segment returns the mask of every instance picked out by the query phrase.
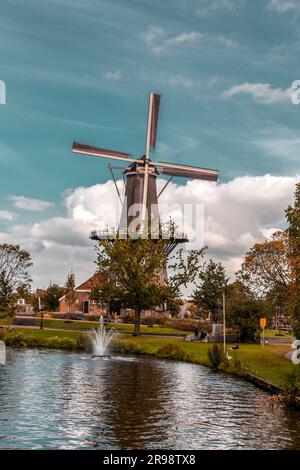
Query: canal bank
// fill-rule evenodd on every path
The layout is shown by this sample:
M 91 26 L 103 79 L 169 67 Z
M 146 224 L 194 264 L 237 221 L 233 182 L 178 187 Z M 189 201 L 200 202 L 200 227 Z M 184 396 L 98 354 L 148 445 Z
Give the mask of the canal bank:
M 296 386 L 299 375 L 299 366 L 295 366 L 284 356 L 290 349 L 290 345 L 286 344 L 267 345 L 263 348 L 260 344 L 241 344 L 239 350 L 231 351 L 231 345 L 228 345 L 228 351 L 231 358 L 227 366 L 221 366 L 220 371 L 224 373 L 241 377 L 273 394 L 289 395 L 293 392 L 292 388 Z M 140 336 L 136 337 L 117 335 L 113 342 L 114 351 L 126 354 L 143 355 L 166 359 L 173 359 L 211 367 L 208 357 L 208 350 L 211 345 L 204 343 L 194 343 L 186 342 L 180 338 Z M 5 338 L 7 345 L 14 347 L 32 348 L 65 349 L 71 351 L 85 350 L 85 335 L 79 332 L 71 331 L 64 331 L 42 330 L 26 328 L 19 328 L 7 333 Z

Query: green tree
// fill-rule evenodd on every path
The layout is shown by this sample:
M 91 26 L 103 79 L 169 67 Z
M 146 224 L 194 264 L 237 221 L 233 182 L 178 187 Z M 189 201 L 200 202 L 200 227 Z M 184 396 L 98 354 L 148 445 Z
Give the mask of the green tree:
M 65 298 L 66 302 L 68 305 L 68 312 L 69 316 L 70 316 L 72 309 L 72 305 L 75 301 L 76 297 L 75 288 L 75 277 L 73 273 L 69 273 L 71 274 L 68 274 L 66 282 L 64 291 L 65 293 Z
M 225 269 L 221 263 L 217 263 L 211 260 L 205 264 L 204 269 L 199 273 L 200 284 L 196 286 L 196 288 L 192 295 L 193 302 L 199 307 L 204 309 L 212 314 L 212 321 L 219 321 L 220 319 L 222 303 L 222 295 L 225 290 L 228 283 L 228 280 Z
M 0 309 L 11 315 L 13 314 L 17 299 L 24 295 L 24 292 L 28 293 L 31 280 L 29 274 L 29 270 L 32 265 L 30 254 L 26 251 L 21 249 L 19 245 L 5 244 L 0 244 Z
M 226 300 L 226 313 L 227 325 L 235 329 L 239 332 L 240 340 L 242 342 L 251 342 L 255 340 L 258 334 L 259 328 L 259 318 L 266 315 L 266 308 L 263 301 L 256 299 L 246 286 L 237 281 L 228 286 Z
M 288 235 L 289 239 L 289 249 L 290 263 L 292 267 L 293 273 L 294 281 L 291 285 L 290 291 L 290 295 L 293 313 L 296 318 L 300 319 L 300 182 L 296 186 L 294 197 L 294 205 L 287 208 L 286 212 L 286 218 L 288 223 L 288 227 L 286 231 Z
M 46 310 L 54 312 L 56 312 L 59 306 L 59 298 L 63 296 L 65 292 L 65 288 L 61 287 L 56 284 L 50 284 L 43 296 L 43 303 L 45 306 Z
M 179 307 L 181 300 L 180 287 L 193 280 L 199 268 L 199 263 L 203 250 L 190 251 L 185 257 L 181 250 L 170 259 L 170 267 L 174 273 L 169 279 L 165 278 L 168 261 L 166 246 L 169 242 L 163 239 L 154 240 L 148 239 L 133 239 L 129 237 L 125 239 L 117 238 L 113 243 L 107 239 L 99 242 L 97 263 L 99 272 L 102 273 L 102 282 L 94 289 L 93 296 L 100 304 L 103 299 L 109 302 L 133 309 L 135 313 L 135 326 L 134 335 L 140 335 L 141 314 L 142 310 L 154 309 L 158 306 L 167 305 L 175 312 Z

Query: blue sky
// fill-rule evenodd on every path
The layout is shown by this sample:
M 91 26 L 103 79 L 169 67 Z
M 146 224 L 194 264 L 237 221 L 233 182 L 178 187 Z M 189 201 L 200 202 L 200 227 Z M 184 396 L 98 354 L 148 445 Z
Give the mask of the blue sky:
M 105 160 L 73 155 L 70 150 L 73 139 L 81 142 L 138 154 L 144 150 L 148 92 L 153 90 L 162 94 L 157 150 L 154 158 L 221 169 L 221 183 L 227 183 L 240 176 L 262 176 L 268 173 L 278 177 L 292 177 L 300 172 L 299 155 L 300 133 L 300 107 L 292 104 L 289 95 L 292 81 L 300 79 L 299 60 L 300 32 L 300 0 L 109 0 L 0 0 L 0 79 L 6 83 L 7 104 L 0 107 L 0 229 L 3 234 L 10 233 L 15 225 L 38 223 L 64 214 L 64 191 L 106 182 L 110 177 Z M 35 203 L 23 198 L 36 199 Z

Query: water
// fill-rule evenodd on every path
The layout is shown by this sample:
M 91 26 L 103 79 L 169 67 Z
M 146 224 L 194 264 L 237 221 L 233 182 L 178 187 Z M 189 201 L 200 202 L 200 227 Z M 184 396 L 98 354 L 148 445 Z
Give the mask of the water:
M 183 449 L 300 449 L 300 412 L 280 407 L 274 412 L 262 403 L 269 395 L 250 384 L 238 379 L 214 373 L 204 367 L 184 363 L 144 358 L 117 357 L 110 359 L 91 359 L 88 355 L 38 350 L 7 350 L 7 366 L 0 366 L 0 449 L 24 448 L 43 449 L 133 449 L 144 448 Z

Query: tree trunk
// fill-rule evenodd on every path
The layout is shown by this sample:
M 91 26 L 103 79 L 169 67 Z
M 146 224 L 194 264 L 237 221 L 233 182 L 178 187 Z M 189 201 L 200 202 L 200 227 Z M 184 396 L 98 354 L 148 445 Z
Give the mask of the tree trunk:
M 134 320 L 135 326 L 133 336 L 140 336 L 141 333 L 140 332 L 141 314 L 141 310 L 139 308 L 135 308 L 135 322 Z

